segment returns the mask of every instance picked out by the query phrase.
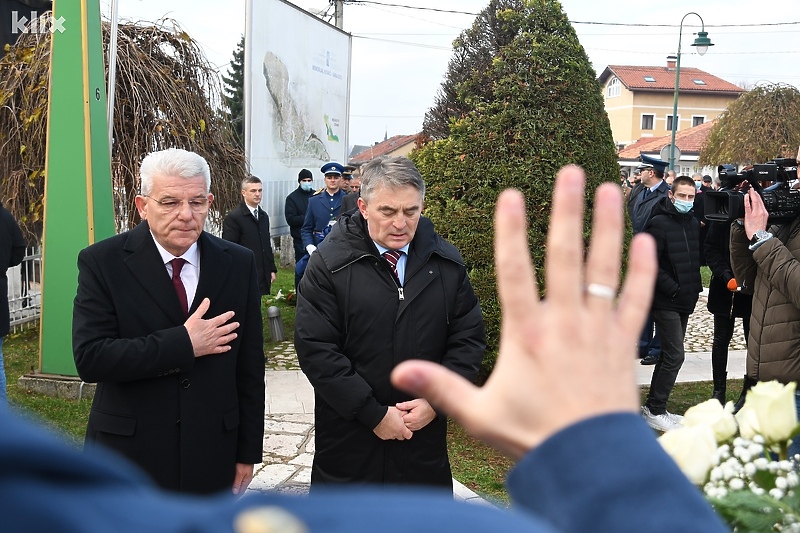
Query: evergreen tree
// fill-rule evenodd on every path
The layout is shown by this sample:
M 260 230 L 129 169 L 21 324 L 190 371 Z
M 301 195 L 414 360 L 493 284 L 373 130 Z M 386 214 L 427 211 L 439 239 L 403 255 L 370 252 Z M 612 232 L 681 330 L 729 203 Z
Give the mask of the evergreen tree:
M 763 84 L 755 87 L 731 103 L 713 127 L 701 151 L 699 164 L 712 166 L 729 163 L 753 164 L 762 163 L 776 157 L 796 157 L 800 143 L 800 123 L 796 120 L 800 113 L 800 91 L 791 85 L 781 84 Z
M 470 56 L 461 47 L 466 46 L 470 35 L 502 35 L 493 42 L 500 43 L 490 61 L 482 54 L 478 66 L 463 65 L 462 71 L 470 73 L 453 87 L 463 115 L 454 119 L 445 138 L 428 143 L 412 154 L 427 183 L 425 214 L 433 220 L 438 230 L 462 252 L 486 319 L 490 354 L 484 364 L 484 371 L 491 371 L 499 340 L 499 310 L 493 261 L 493 211 L 500 190 L 513 186 L 525 194 L 529 220 L 529 238 L 539 280 L 543 280 L 543 261 L 554 177 L 561 166 L 572 163 L 581 165 L 587 173 L 587 231 L 593 190 L 602 181 L 617 180 L 619 174 L 616 153 L 599 83 L 587 56 L 559 3 L 555 0 L 492 0 L 473 26 L 456 41 L 455 57 Z M 479 28 L 489 22 L 492 28 Z
M 227 74 L 222 76 L 224 87 L 224 99 L 228 112 L 228 118 L 235 135 L 239 147 L 243 147 L 244 138 L 243 133 L 244 109 L 244 35 L 242 35 L 231 60 Z

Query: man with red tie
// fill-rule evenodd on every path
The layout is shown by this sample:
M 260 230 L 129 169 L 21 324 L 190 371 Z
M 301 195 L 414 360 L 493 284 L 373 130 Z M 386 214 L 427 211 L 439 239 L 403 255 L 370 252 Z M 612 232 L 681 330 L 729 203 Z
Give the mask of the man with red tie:
M 262 324 L 256 263 L 251 251 L 202 231 L 211 201 L 209 165 L 200 155 L 177 148 L 149 154 L 141 164 L 141 191 L 135 201 L 143 222 L 132 230 L 91 245 L 78 254 L 78 287 L 73 310 L 73 354 L 80 378 L 97 384 L 86 434 L 86 442 L 104 444 L 138 464 L 163 488 L 180 492 L 209 493 L 226 490 L 241 494 L 252 479 L 254 465 L 262 460 L 264 416 L 264 364 Z
M 426 400 L 408 395 L 392 386 L 389 374 L 398 363 L 414 358 L 436 362 L 470 380 L 475 380 L 485 351 L 485 328 L 479 304 L 470 284 L 464 263 L 457 249 L 436 233 L 430 220 L 421 216 L 426 184 L 409 158 L 377 158 L 361 167 L 362 185 L 357 211 L 342 215 L 310 260 L 298 292 L 295 341 L 300 365 L 315 389 L 315 454 L 311 477 L 312 489 L 326 483 L 425 484 L 453 489 L 446 445 L 446 416 L 435 411 Z

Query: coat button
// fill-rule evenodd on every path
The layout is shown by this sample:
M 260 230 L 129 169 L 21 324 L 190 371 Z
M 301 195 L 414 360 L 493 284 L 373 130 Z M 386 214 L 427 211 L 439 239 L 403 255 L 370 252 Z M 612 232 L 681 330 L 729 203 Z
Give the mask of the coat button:
M 190 381 L 189 379 L 185 379 L 181 381 L 181 386 L 185 389 L 189 388 L 190 386 Z
M 179 418 L 176 422 L 176 426 L 180 426 L 181 421 Z

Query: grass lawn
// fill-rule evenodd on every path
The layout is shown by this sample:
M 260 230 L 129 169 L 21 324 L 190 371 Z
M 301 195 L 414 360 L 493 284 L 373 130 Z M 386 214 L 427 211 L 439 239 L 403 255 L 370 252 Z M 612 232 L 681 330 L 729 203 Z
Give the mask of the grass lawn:
M 57 399 L 33 393 L 26 393 L 16 386 L 18 378 L 38 367 L 38 351 L 39 333 L 38 328 L 31 328 L 22 332 L 8 335 L 3 345 L 9 401 L 13 409 L 27 411 L 42 420 L 77 446 L 81 445 L 90 407 L 89 400 L 76 401 Z M 508 505 L 508 496 L 504 487 L 504 480 L 513 463 L 510 459 L 471 437 L 457 424 L 450 421 L 448 428 L 448 445 L 454 477 L 472 490 L 499 505 Z M 294 275 L 290 269 L 281 269 L 271 295 L 262 299 L 263 313 L 266 318 L 266 308 L 273 304 L 279 307 L 288 340 L 293 338 L 295 311 L 294 303 L 283 300 L 274 301 L 279 288 L 285 297 L 293 289 Z M 712 386 L 709 382 L 677 384 L 670 399 L 669 408 L 672 413 L 681 414 L 689 407 L 710 398 Z M 728 400 L 735 401 L 741 388 L 741 380 L 728 380 Z M 277 344 L 271 338 L 269 326 L 265 319 L 265 351 Z M 646 393 L 648 387 L 642 387 L 642 398 Z

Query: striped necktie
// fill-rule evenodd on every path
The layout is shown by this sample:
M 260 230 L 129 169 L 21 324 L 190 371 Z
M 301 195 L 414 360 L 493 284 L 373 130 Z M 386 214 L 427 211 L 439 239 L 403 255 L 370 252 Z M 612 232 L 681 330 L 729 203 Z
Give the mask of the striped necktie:
M 397 263 L 404 252 L 397 250 L 390 250 L 383 253 L 383 256 L 389 264 L 395 277 L 399 282 L 399 278 L 397 270 Z

